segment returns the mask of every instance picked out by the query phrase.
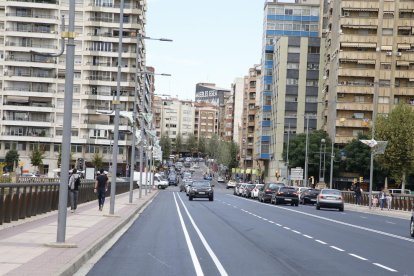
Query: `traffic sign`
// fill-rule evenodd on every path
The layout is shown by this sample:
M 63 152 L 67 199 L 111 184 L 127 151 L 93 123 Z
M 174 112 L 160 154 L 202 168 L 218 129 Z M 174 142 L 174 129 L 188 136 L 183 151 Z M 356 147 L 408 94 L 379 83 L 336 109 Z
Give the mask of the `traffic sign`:
M 295 168 L 292 168 L 291 171 L 290 176 L 291 174 L 291 180 L 303 180 L 303 169 L 299 167 Z

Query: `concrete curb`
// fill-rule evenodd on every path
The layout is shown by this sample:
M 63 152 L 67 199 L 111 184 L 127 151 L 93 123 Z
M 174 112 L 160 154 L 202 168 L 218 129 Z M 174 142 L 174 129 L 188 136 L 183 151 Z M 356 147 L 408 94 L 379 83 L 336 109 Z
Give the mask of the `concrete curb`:
M 121 222 L 106 235 L 102 237 L 89 247 L 85 249 L 83 253 L 76 259 L 69 264 L 58 273 L 58 275 L 69 276 L 73 275 L 95 254 L 118 232 L 130 221 L 139 213 L 145 209 L 153 200 L 158 193 L 158 191 L 153 193 L 151 197 L 148 200 L 135 210 L 125 219 Z
M 369 210 L 368 206 L 356 206 L 353 204 L 345 204 L 345 210 L 353 211 L 363 213 L 371 214 L 381 216 L 390 217 L 394 218 L 407 219 L 409 220 L 411 216 L 411 211 L 393 210 L 386 210 L 388 209 L 381 210 L 377 207 L 378 208 Z

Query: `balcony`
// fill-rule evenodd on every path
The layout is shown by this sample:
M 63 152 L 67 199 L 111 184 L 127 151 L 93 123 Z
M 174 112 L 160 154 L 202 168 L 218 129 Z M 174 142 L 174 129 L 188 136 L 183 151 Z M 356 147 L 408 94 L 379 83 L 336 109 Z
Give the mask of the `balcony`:
M 337 109 L 340 110 L 347 110 L 364 111 L 372 111 L 373 105 L 372 103 L 357 103 L 343 102 L 338 102 L 337 105 Z
M 55 45 L 50 45 L 54 42 L 53 41 L 49 41 L 52 42 L 48 44 L 42 43 L 29 43 L 15 42 L 11 42 L 7 41 L 5 44 L 5 46 L 9 46 L 26 48 L 30 48 L 32 49 L 27 50 L 32 52 L 33 48 L 46 49 L 57 49 L 59 48 Z M 13 60 L 15 58 L 13 57 L 7 57 L 11 60 Z M 41 61 L 35 61 L 38 62 L 43 62 Z

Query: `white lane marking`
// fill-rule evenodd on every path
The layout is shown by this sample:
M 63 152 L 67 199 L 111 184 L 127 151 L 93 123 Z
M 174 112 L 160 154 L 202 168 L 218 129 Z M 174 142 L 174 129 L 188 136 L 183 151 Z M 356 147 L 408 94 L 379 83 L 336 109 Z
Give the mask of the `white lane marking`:
M 269 220 L 268 222 L 272 224 L 274 224 L 274 222 Z
M 364 216 L 360 216 L 361 218 L 366 219 L 368 218 Z
M 316 242 L 326 245 L 327 243 L 323 241 L 319 240 L 315 240 Z
M 268 221 L 268 219 L 264 218 L 263 219 L 263 220 Z
M 288 227 L 283 227 L 284 229 L 289 230 L 291 229 Z
M 281 227 L 282 225 L 278 223 L 274 223 L 278 226 Z
M 301 232 L 294 230 L 291 231 L 297 234 L 301 234 Z
M 226 276 L 228 275 L 226 271 L 217 257 L 211 248 L 201 232 L 198 227 L 195 223 L 187 208 L 181 198 L 182 197 L 178 197 L 181 202 L 182 205 L 188 216 L 190 221 L 197 233 L 204 246 L 215 264 L 221 275 Z
M 341 252 L 346 251 L 342 249 L 335 246 L 329 246 L 332 248 L 336 250 Z
M 173 193 L 176 206 L 180 221 L 184 234 L 187 245 L 189 249 L 191 258 L 193 262 L 194 267 L 196 271 L 196 275 L 204 275 L 200 264 L 194 248 L 193 246 L 183 219 L 176 197 L 175 193 Z
M 362 260 L 367 261 L 367 259 L 355 254 L 349 253 L 348 252 L 349 255 L 359 259 Z
M 385 222 L 391 224 L 395 224 L 397 223 L 389 222 L 391 221 L 387 221 Z
M 382 268 L 392 272 L 398 272 L 398 271 L 391 268 L 378 263 L 372 263 L 375 265 Z
M 308 235 L 306 235 L 304 234 L 303 236 L 310 239 L 313 239 L 313 237 Z

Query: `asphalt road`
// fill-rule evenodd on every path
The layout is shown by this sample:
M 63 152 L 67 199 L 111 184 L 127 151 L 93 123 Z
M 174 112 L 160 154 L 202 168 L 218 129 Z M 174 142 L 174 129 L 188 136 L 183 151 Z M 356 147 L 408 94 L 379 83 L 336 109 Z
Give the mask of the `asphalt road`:
M 235 196 L 221 184 L 215 183 L 215 197 L 213 203 L 203 198 L 189 201 L 185 193 L 180 193 L 176 187 L 170 187 L 159 194 L 130 228 L 90 271 L 88 275 L 392 275 L 414 275 L 413 266 L 410 262 L 414 251 L 414 240 L 408 236 L 408 221 L 348 211 L 342 213 L 335 210 L 317 210 L 312 206 L 302 206 L 296 207 L 265 204 Z M 201 177 L 200 170 L 195 177 Z

